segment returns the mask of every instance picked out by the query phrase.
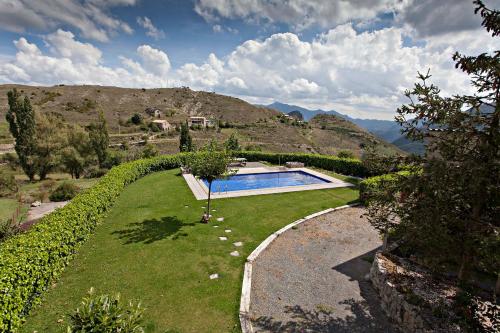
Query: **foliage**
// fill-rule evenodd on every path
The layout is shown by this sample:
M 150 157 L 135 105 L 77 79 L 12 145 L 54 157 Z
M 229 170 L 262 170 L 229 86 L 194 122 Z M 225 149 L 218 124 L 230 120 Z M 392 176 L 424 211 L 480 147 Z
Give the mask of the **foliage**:
M 11 170 L 17 170 L 20 165 L 19 159 L 15 153 L 6 153 L 1 155 L 0 156 L 0 161 L 7 163 Z
M 17 183 L 13 174 L 5 172 L 5 170 L 1 169 L 0 170 L 0 197 L 7 196 L 17 192 L 18 188 Z
M 397 207 L 397 214 L 401 220 L 395 231 L 405 239 L 405 245 L 426 260 L 433 268 L 440 270 L 443 262 L 458 264 L 458 277 L 461 282 L 468 282 L 471 269 L 481 268 L 500 277 L 500 182 L 500 49 L 490 54 L 486 53 L 472 57 L 455 54 L 456 67 L 470 76 L 476 95 L 458 95 L 443 97 L 438 87 L 429 83 L 430 74 L 419 74 L 420 81 L 412 89 L 405 92 L 410 102 L 398 108 L 396 119 L 402 126 L 407 137 L 413 140 L 425 140 L 427 144 L 426 155 L 415 160 L 420 164 L 421 172 L 413 173 L 399 185 L 399 191 L 404 193 L 404 201 L 395 196 L 385 207 Z M 483 26 L 495 37 L 500 36 L 500 12 L 487 9 L 481 1 L 475 0 L 477 10 L 483 19 Z M 383 203 L 382 198 L 373 198 L 372 202 Z
M 149 158 L 157 156 L 159 152 L 158 151 L 155 145 L 148 143 L 144 148 L 142 152 L 142 158 Z
M 179 148 L 180 152 L 190 152 L 194 150 L 194 149 L 191 136 L 189 132 L 189 128 L 186 122 L 181 124 L 180 135 L 180 139 Z
M 88 296 L 83 299 L 81 307 L 77 308 L 75 312 L 70 315 L 71 324 L 68 328 L 68 333 L 90 333 L 94 332 L 105 333 L 143 333 L 144 329 L 140 326 L 142 321 L 144 311 L 139 302 L 136 306 L 132 301 L 124 305 L 119 294 L 115 296 L 103 295 L 96 295 L 93 287 L 88 292 Z
M 126 185 L 151 172 L 178 167 L 184 159 L 184 155 L 173 155 L 144 160 L 139 160 L 115 167 L 102 178 L 96 185 L 78 195 L 66 206 L 44 217 L 27 232 L 13 237 L 0 244 L 0 310 L 0 331 L 16 331 L 25 316 L 33 306 L 39 303 L 42 293 L 53 280 L 57 278 L 79 247 L 91 234 Z
M 224 145 L 227 151 L 237 151 L 241 150 L 237 136 L 236 137 L 235 133 L 232 133 L 229 138 L 225 141 Z
M 143 119 L 141 115 L 137 113 L 135 113 L 130 119 L 131 122 L 135 125 L 139 125 L 143 123 Z
M 14 88 L 13 90 L 8 92 L 8 99 L 9 109 L 6 115 L 7 122 L 9 123 L 9 128 L 12 135 L 15 139 L 15 149 L 19 158 L 19 162 L 24 172 L 30 180 L 33 180 L 36 172 L 36 167 L 34 157 L 36 147 L 35 136 L 35 114 L 27 96 L 25 96 L 23 101 L 19 92 Z
M 79 188 L 75 185 L 71 183 L 67 182 L 62 182 L 50 195 L 50 200 L 55 202 L 71 200 L 72 199 L 76 196 L 79 190 Z
M 314 154 L 290 153 L 271 153 L 252 151 L 239 151 L 236 156 L 245 158 L 249 161 L 265 161 L 270 163 L 283 165 L 287 162 L 293 161 L 302 162 L 307 166 L 311 166 L 335 172 L 341 174 L 362 177 L 368 174 L 360 160 L 340 158 L 333 156 Z
M 94 158 L 93 151 L 88 133 L 78 126 L 72 126 L 67 134 L 67 145 L 61 153 L 61 162 L 65 170 L 74 178 L 78 179 L 87 167 L 92 164 Z
M 126 153 L 119 151 L 108 151 L 107 154 L 106 159 L 103 163 L 101 167 L 102 168 L 110 169 L 115 166 L 120 165 L 124 160 L 126 156 Z
M 377 192 L 383 191 L 383 187 L 397 187 L 397 184 L 404 178 L 409 177 L 410 173 L 409 169 L 404 171 L 400 171 L 396 173 L 391 173 L 372 177 L 365 179 L 359 183 L 360 200 L 364 205 L 369 205 L 369 200 L 373 200 L 374 197 L 380 195 Z
M 348 150 L 342 150 L 337 153 L 337 157 L 342 158 L 348 158 L 352 159 L 355 158 L 355 157 L 352 151 Z
M 211 190 L 213 181 L 228 174 L 227 166 L 228 166 L 231 160 L 231 155 L 224 151 L 217 150 L 217 145 L 215 141 L 211 141 L 203 150 L 190 156 L 187 160 L 187 165 L 194 176 L 207 180 L 209 192 L 208 191 L 207 210 L 205 216 L 205 220 L 208 220 L 210 216 Z
M 367 146 L 365 150 L 362 155 L 362 162 L 369 175 L 379 175 L 397 171 L 399 163 L 400 165 L 401 156 L 393 155 L 384 155 L 377 152 L 373 146 Z
M 95 152 L 97 156 L 98 162 L 100 167 L 102 168 L 105 161 L 106 161 L 108 154 L 109 137 L 107 128 L 107 124 L 102 111 L 101 111 L 98 118 L 97 122 L 93 123 L 89 126 L 89 131 L 90 143 Z
M 1 242 L 19 233 L 20 231 L 19 226 L 13 224 L 11 219 L 8 219 L 4 221 L 0 219 L 0 242 Z
M 39 174 L 40 180 L 44 180 L 49 172 L 50 172 L 60 164 L 60 160 L 59 156 L 61 149 L 65 146 L 66 125 L 60 116 L 53 114 L 43 115 L 38 113 L 36 118 L 35 151 L 34 157 L 37 174 Z

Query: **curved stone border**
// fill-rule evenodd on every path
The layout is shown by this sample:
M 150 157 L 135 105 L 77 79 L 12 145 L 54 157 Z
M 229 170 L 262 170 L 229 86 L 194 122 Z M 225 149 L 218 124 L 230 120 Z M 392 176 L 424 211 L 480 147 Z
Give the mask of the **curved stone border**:
M 346 205 L 335 208 L 330 208 L 307 216 L 287 225 L 269 236 L 247 257 L 244 269 L 244 274 L 241 294 L 239 315 L 241 328 L 243 333 L 252 333 L 254 332 L 250 317 L 249 319 L 250 309 L 251 283 L 252 275 L 252 267 L 253 263 L 262 252 L 278 237 L 286 231 L 296 226 L 316 217 L 338 210 L 353 207 L 360 205 L 358 202 L 357 204 Z

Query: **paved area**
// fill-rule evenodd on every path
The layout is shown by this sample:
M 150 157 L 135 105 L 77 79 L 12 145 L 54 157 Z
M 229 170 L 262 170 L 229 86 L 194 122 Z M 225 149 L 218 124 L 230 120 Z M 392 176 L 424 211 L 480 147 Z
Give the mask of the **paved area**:
M 365 278 L 371 266 L 370 259 L 381 243 L 378 234 L 365 219 L 360 217 L 365 211 L 361 208 L 348 208 L 317 217 L 289 230 L 275 240 L 256 260 L 253 265 L 250 313 L 255 332 L 398 332 L 388 321 L 380 306 L 377 294 Z

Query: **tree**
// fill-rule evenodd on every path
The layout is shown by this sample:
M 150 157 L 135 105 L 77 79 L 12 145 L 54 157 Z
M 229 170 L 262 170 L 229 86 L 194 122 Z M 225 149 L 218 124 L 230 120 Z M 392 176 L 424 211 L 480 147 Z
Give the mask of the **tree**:
M 227 167 L 231 160 L 231 156 L 226 152 L 213 149 L 213 145 L 208 145 L 205 149 L 189 157 L 187 163 L 193 175 L 207 181 L 208 183 L 208 192 L 207 209 L 203 218 L 203 222 L 208 222 L 210 215 L 211 191 L 213 181 L 229 174 Z
M 158 155 L 158 151 L 154 144 L 147 143 L 142 152 L 142 158 L 149 158 L 154 157 Z
M 54 114 L 50 114 L 46 115 L 38 114 L 36 118 L 35 149 L 34 157 L 36 170 L 41 180 L 45 179 L 48 173 L 58 166 L 60 162 L 60 153 L 66 143 L 66 125 L 61 116 Z
M 20 164 L 24 172 L 32 182 L 36 173 L 36 167 L 34 157 L 36 145 L 35 136 L 35 115 L 27 95 L 22 101 L 21 96 L 15 88 L 13 90 L 8 92 L 8 99 L 9 109 L 6 115 L 6 119 L 9 124 L 9 128 L 12 135 L 15 139 L 15 150 L 19 158 Z
M 241 150 L 241 148 L 239 144 L 237 136 L 236 137 L 235 133 L 232 133 L 229 138 L 225 141 L 224 145 L 227 151 L 237 151 Z
M 77 179 L 79 178 L 87 166 L 91 164 L 94 157 L 93 150 L 90 141 L 89 134 L 79 126 L 72 126 L 67 133 L 67 145 L 63 150 L 61 156 L 61 162 L 67 172 L 71 174 L 71 176 Z
M 192 139 L 189 132 L 189 128 L 186 122 L 181 124 L 180 137 L 180 142 L 179 146 L 180 152 L 190 152 L 194 150 L 193 144 L 192 143 Z
M 109 137 L 107 128 L 107 124 L 102 111 L 101 111 L 98 118 L 97 122 L 93 123 L 89 126 L 89 131 L 90 143 L 97 156 L 99 167 L 102 168 L 106 160 L 108 155 Z
M 141 115 L 137 113 L 135 113 L 130 119 L 130 120 L 133 124 L 138 125 L 142 124 L 143 120 Z
M 413 157 L 414 169 L 406 179 L 399 184 L 399 192 L 403 194 L 402 198 L 394 192 L 389 207 L 394 207 L 401 221 L 395 230 L 404 240 L 406 246 L 436 269 L 440 269 L 442 262 L 457 262 L 458 279 L 462 282 L 468 282 L 471 269 L 480 268 L 500 277 L 500 219 L 500 123 L 500 49 L 490 54 L 484 53 L 477 56 L 465 56 L 457 53 L 453 56 L 457 68 L 469 75 L 476 93 L 472 95 L 457 95 L 443 98 L 438 87 L 429 83 L 431 74 L 419 74 L 420 81 L 412 89 L 405 92 L 410 102 L 398 108 L 396 119 L 402 126 L 405 134 L 408 138 L 427 142 L 427 151 L 423 157 Z M 487 9 L 481 1 L 475 0 L 476 12 L 481 14 L 483 27 L 494 37 L 500 36 L 500 11 Z M 374 198 L 374 202 L 383 203 L 380 199 Z M 500 283 L 496 285 L 499 293 Z

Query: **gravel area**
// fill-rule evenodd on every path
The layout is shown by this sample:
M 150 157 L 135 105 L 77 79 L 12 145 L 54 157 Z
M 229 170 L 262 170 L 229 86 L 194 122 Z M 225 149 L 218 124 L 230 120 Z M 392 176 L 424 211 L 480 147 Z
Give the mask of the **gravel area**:
M 380 306 L 378 296 L 367 279 L 374 252 L 382 245 L 378 234 L 362 216 L 364 209 L 355 207 L 336 211 L 310 220 L 286 232 L 275 240 L 256 260 L 253 265 L 250 313 L 254 328 L 258 332 L 399 332 L 389 323 Z

